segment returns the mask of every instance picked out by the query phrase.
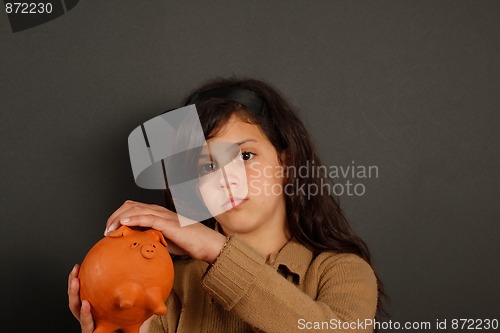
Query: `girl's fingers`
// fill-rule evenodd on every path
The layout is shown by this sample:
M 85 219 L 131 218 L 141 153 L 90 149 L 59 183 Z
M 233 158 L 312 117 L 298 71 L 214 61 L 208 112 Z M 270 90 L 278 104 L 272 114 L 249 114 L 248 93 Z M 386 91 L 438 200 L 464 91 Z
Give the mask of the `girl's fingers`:
M 175 213 L 163 207 L 156 205 L 145 204 L 131 201 L 126 201 L 108 220 L 105 236 L 111 231 L 118 229 L 120 225 L 152 228 L 161 232 L 165 237 L 169 245 L 169 252 L 176 254 L 186 253 L 194 258 L 210 262 L 217 256 L 222 246 L 226 239 L 223 235 L 201 224 L 190 221 L 189 225 L 182 227 L 179 222 L 179 216 Z
M 68 277 L 68 295 L 70 291 L 70 284 L 73 279 L 78 277 L 79 267 L 79 266 L 77 263 L 73 268 Z
M 118 217 L 124 213 L 132 208 L 144 207 L 149 205 L 143 203 L 130 200 L 126 200 L 108 219 L 106 223 L 106 229 L 110 229 L 110 231 L 115 229 L 118 228 L 117 221 L 118 221 Z
M 119 220 L 122 225 L 131 226 L 149 227 L 160 231 L 165 234 L 166 228 L 171 227 L 180 227 L 177 219 L 169 218 L 164 218 L 156 215 L 150 214 L 145 215 L 129 216 L 123 217 Z
M 163 207 L 156 205 L 145 204 L 137 202 L 131 201 L 127 201 L 116 211 L 112 215 L 108 220 L 106 225 L 105 236 L 110 231 L 118 229 L 121 223 L 121 219 L 133 216 L 144 215 L 157 215 L 163 218 L 174 218 L 175 214 L 169 210 Z
M 106 225 L 108 225 L 123 211 L 129 208 L 126 207 L 130 205 L 134 202 L 130 200 L 127 200 L 116 210 L 111 215 L 108 219 Z
M 94 331 L 94 324 L 90 308 L 90 304 L 87 300 L 83 300 L 82 303 L 80 311 L 80 323 L 82 331 L 82 333 L 90 333 Z
M 110 231 L 116 229 L 117 227 L 118 226 L 113 226 L 116 228 L 112 229 L 112 228 L 115 221 L 117 217 L 118 216 L 127 210 L 132 206 L 139 203 L 129 200 L 127 200 L 109 217 L 106 223 L 106 229 L 105 234 L 106 236 L 108 230 Z
M 77 320 L 80 320 L 80 311 L 81 305 L 79 295 L 79 281 L 77 278 L 73 278 L 69 283 L 68 295 L 68 299 L 69 305 L 70 310 Z

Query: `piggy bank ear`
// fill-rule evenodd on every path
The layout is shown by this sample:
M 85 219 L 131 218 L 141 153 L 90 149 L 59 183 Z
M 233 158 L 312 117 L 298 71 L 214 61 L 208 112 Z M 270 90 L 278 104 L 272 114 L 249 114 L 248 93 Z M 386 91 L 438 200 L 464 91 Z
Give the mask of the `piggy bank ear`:
M 167 245 L 167 243 L 163 235 L 160 231 L 151 229 L 149 230 L 147 230 L 146 233 L 148 233 L 151 237 L 157 241 L 158 241 L 166 247 Z
M 131 233 L 132 233 L 132 231 L 129 227 L 125 226 L 121 226 L 119 229 L 115 230 L 112 231 L 108 233 L 108 236 L 114 238 L 125 236 Z

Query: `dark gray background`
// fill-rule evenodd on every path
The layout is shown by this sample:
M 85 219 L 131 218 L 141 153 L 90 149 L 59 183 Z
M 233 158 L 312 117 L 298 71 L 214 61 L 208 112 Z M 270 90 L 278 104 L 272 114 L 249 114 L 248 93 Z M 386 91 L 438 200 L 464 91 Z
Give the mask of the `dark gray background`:
M 67 273 L 102 235 L 106 219 L 125 199 L 158 202 L 159 194 L 135 187 L 128 158 L 127 137 L 132 129 L 161 112 L 178 106 L 182 96 L 207 78 L 237 74 L 261 78 L 275 85 L 297 106 L 327 165 L 377 165 L 380 177 L 365 180 L 366 195 L 340 197 L 352 225 L 369 244 L 378 271 L 393 302 L 388 307 L 394 321 L 500 317 L 499 204 L 498 200 L 500 80 L 500 2 L 496 1 L 181 1 L 152 1 L 116 0 L 112 1 L 83 1 L 63 17 L 32 29 L 12 34 L 6 15 L 0 12 L 0 146 L 1 294 L 2 332 L 78 332 L 78 326 L 67 308 Z

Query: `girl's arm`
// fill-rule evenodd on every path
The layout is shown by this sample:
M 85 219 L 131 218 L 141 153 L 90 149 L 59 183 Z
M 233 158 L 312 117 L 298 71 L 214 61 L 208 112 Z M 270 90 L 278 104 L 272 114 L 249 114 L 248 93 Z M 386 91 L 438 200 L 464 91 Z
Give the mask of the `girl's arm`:
M 163 207 L 131 201 L 127 201 L 109 218 L 106 227 L 107 231 L 115 229 L 120 225 L 150 227 L 160 231 L 165 235 L 171 251 L 176 254 L 187 253 L 194 259 L 201 260 L 213 265 L 202 280 L 203 288 L 227 310 L 232 311 L 243 320 L 265 332 L 278 332 L 301 331 L 301 324 L 307 325 L 324 322 L 333 323 L 338 320 L 349 325 L 374 318 L 377 298 L 376 280 L 370 266 L 360 258 L 354 255 L 320 254 L 310 265 L 304 289 L 316 288 L 315 297 L 310 297 L 282 276 L 272 267 L 265 263 L 265 258 L 235 235 L 231 238 L 221 253 L 219 253 L 226 239 L 223 235 L 199 223 L 183 227 L 179 226 L 177 215 Z M 372 331 L 371 327 L 362 327 L 358 325 L 351 330 L 335 330 L 329 326 L 318 329 L 313 327 L 308 331 L 335 331 L 368 332 Z
M 281 275 L 272 267 L 265 263 L 266 259 L 235 235 L 230 240 L 212 267 L 207 272 L 202 281 L 203 288 L 227 310 L 232 312 L 253 326 L 265 332 L 290 332 L 295 331 L 334 332 L 372 332 L 370 321 L 374 318 L 377 300 L 377 288 L 375 276 L 370 266 L 362 259 L 355 255 L 323 253 L 310 262 L 302 288 L 316 295 L 313 299 Z M 349 325 L 348 329 L 334 330 L 340 326 Z

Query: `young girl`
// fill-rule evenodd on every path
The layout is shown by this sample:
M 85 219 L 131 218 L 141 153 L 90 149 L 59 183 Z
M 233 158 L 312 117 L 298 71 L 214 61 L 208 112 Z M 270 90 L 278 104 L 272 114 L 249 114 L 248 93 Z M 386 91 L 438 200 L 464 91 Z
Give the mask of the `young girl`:
M 140 332 L 247 332 L 346 331 L 372 332 L 371 324 L 380 305 L 379 295 L 384 295 L 382 285 L 373 270 L 367 245 L 353 232 L 334 197 L 326 191 L 318 191 L 328 180 L 324 174 L 291 172 L 301 168 L 321 165 L 305 127 L 291 107 L 276 90 L 266 83 L 251 79 L 217 79 L 202 86 L 187 98 L 184 105 L 195 103 L 208 147 L 223 142 L 237 144 L 241 150 L 237 160 L 244 165 L 245 174 L 228 171 L 215 182 L 200 182 L 199 189 L 210 211 L 213 200 L 221 193 L 231 193 L 230 198 L 213 218 L 183 227 L 179 223 L 171 195 L 167 189 L 165 207 L 128 200 L 111 215 L 106 224 L 106 233 L 122 225 L 148 227 L 162 231 L 173 255 L 189 255 L 174 259 L 175 271 L 174 287 L 166 303 L 169 312 L 163 316 L 154 316 L 143 325 Z M 79 302 L 78 265 L 69 276 L 69 294 L 70 308 L 81 324 L 83 333 L 92 332 L 94 328 L 88 301 Z M 218 168 L 217 161 L 207 158 L 199 162 L 200 173 L 215 173 Z

